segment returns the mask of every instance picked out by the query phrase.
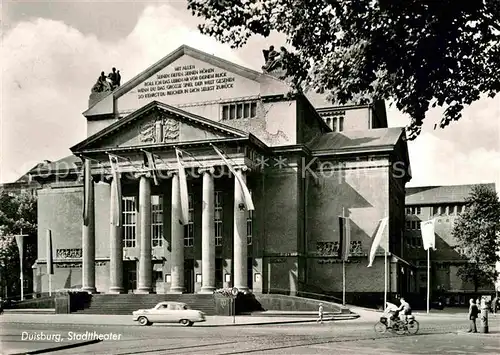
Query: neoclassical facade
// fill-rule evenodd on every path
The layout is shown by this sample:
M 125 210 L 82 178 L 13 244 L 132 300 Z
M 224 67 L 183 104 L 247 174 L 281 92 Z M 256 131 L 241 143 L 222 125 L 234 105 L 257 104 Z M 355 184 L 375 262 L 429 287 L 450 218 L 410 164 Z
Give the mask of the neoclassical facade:
M 339 216 L 350 217 L 350 259 L 346 265 L 346 289 L 348 293 L 379 293 L 384 291 L 384 257 L 378 257 L 372 268 L 366 268 L 372 238 L 380 219 L 389 216 L 383 247 L 389 252 L 389 284 L 391 292 L 402 292 L 406 284 L 404 270 L 412 266 L 402 259 L 405 197 L 405 184 L 409 179 L 409 162 L 404 128 L 388 128 L 384 105 L 379 103 L 363 106 L 332 106 L 319 94 L 290 94 L 289 85 L 268 73 L 259 73 L 184 45 L 113 91 L 93 92 L 84 115 L 87 121 L 87 139 L 71 147 L 72 156 L 39 167 L 29 173 L 43 186 L 38 193 L 38 259 L 34 269 L 35 289 L 41 293 L 48 290 L 46 233 L 51 233 L 54 269 L 52 289 L 82 287 L 95 293 L 211 293 L 215 288 L 230 287 L 259 292 L 311 290 L 334 293 L 342 290 L 342 268 L 338 258 L 340 243 Z M 248 188 L 253 204 L 251 209 L 240 181 Z

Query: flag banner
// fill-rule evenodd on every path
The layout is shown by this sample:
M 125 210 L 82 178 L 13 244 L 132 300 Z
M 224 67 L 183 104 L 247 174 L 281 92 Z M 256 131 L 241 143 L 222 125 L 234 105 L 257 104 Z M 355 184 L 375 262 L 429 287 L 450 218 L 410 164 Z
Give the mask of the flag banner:
M 148 166 L 151 170 L 152 175 L 153 177 L 154 183 L 157 187 L 159 184 L 157 174 L 157 169 L 155 160 L 153 155 L 151 152 L 145 151 L 143 150 L 146 155 L 148 164 Z
M 179 184 L 181 205 L 181 217 L 180 221 L 182 225 L 188 225 L 189 221 L 189 200 L 187 183 L 187 179 L 184 166 L 182 163 L 182 153 L 176 148 L 175 148 L 178 165 Z
M 351 237 L 350 224 L 350 218 L 348 217 L 343 217 L 339 216 L 340 244 L 340 258 L 345 261 L 348 261 L 350 250 L 350 242 Z
M 112 175 L 113 180 L 112 187 L 114 187 L 114 192 L 113 190 L 112 196 L 115 200 L 115 204 L 114 213 L 110 217 L 110 223 L 115 226 L 121 226 L 122 206 L 121 178 L 119 170 L 118 161 L 118 157 L 108 153 L 109 157 Z
M 26 235 L 16 235 L 15 238 L 18 249 L 21 262 L 22 262 L 23 258 L 24 250 L 24 236 Z
M 373 240 L 369 256 L 369 262 L 368 267 L 371 267 L 375 258 L 376 252 L 381 243 L 385 236 L 385 231 L 388 221 L 388 217 L 386 217 L 380 220 L 376 230 L 375 236 Z M 385 246 L 384 249 L 387 253 L 386 247 Z
M 436 249 L 435 244 L 435 220 L 434 219 L 430 220 L 421 222 L 421 231 L 423 246 L 425 250 L 428 250 L 429 248 Z
M 238 181 L 243 193 L 245 206 L 246 206 L 247 210 L 251 211 L 255 210 L 255 209 L 250 192 L 246 184 L 241 177 L 235 170 L 232 163 L 229 162 L 229 161 L 219 149 L 213 145 L 212 146 L 216 152 L 228 167 L 228 168 Z
M 84 158 L 83 167 L 84 190 L 83 207 L 83 222 L 85 226 L 89 226 L 89 213 L 91 200 L 91 196 L 89 192 L 90 190 L 90 184 L 92 184 L 92 180 L 90 164 L 90 160 Z
M 46 247 L 47 267 L 47 274 L 51 274 L 52 275 L 54 274 L 53 263 L 53 251 L 51 234 L 51 230 L 47 230 L 46 239 Z

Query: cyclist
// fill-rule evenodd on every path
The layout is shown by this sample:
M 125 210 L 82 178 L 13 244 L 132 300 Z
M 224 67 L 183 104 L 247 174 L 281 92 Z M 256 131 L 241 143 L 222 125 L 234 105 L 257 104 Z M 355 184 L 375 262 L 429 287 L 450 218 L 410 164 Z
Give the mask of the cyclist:
M 388 323 L 387 324 L 387 328 L 391 328 L 392 326 L 392 322 L 397 321 L 399 314 L 399 308 L 394 304 L 390 302 L 386 302 L 386 308 L 384 313 L 388 315 L 387 318 Z
M 401 297 L 400 300 L 401 304 L 397 311 L 401 312 L 402 311 L 403 316 L 401 320 L 404 320 L 406 324 L 407 322 L 407 316 L 412 314 L 411 306 L 410 306 L 408 302 L 407 303 L 403 297 Z

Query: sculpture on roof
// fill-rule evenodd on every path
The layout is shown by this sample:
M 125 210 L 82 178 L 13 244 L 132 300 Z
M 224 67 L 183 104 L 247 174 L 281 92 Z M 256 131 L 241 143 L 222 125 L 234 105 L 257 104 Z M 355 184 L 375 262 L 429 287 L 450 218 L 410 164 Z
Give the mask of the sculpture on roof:
M 278 52 L 273 48 L 275 47 L 271 45 L 268 50 L 263 50 L 264 60 L 265 58 L 265 64 L 262 68 L 264 72 L 268 73 L 278 68 L 282 68 L 282 62 L 286 53 L 286 51 L 285 47 L 281 47 L 279 52 Z
M 120 71 L 113 67 L 111 72 L 106 76 L 104 71 L 101 72 L 101 74 L 92 88 L 92 93 L 108 92 L 113 90 L 120 86 L 121 78 Z

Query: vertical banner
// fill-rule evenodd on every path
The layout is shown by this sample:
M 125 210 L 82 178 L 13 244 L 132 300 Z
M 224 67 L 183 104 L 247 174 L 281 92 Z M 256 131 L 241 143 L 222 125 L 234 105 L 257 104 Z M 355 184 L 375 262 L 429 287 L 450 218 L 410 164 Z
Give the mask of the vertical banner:
M 234 168 L 232 163 L 230 162 L 229 161 L 219 149 L 213 145 L 212 146 L 215 151 L 228 167 L 228 168 L 237 180 L 238 181 L 243 193 L 244 197 L 244 202 L 247 210 L 251 211 L 255 210 L 252 198 L 249 190 L 246 184 L 236 172 Z
M 421 222 L 421 229 L 422 241 L 424 249 L 427 250 L 431 248 L 435 250 L 436 249 L 435 244 L 435 220 L 433 219 L 431 220 Z
M 350 250 L 351 235 L 350 224 L 350 217 L 343 217 L 339 216 L 339 223 L 340 237 L 339 241 L 340 243 L 339 257 L 344 261 L 348 261 Z
M 145 153 L 147 160 L 149 169 L 151 170 L 151 174 L 152 174 L 155 186 L 158 186 L 159 184 L 157 175 L 156 171 L 157 173 L 156 163 L 153 154 L 150 152 L 143 150 L 144 154 Z
M 189 221 L 189 200 L 187 183 L 187 179 L 184 167 L 182 163 L 182 154 L 176 147 L 175 150 L 178 164 L 178 168 L 179 184 L 181 204 L 181 218 L 180 220 L 182 225 L 188 225 Z
M 47 269 L 47 274 L 52 275 L 54 274 L 53 263 L 53 251 L 52 240 L 51 229 L 47 230 L 46 239 L 46 249 Z
M 112 197 L 116 199 L 115 204 L 114 213 L 110 217 L 110 224 L 117 226 L 121 226 L 122 206 L 121 178 L 119 170 L 118 161 L 117 157 L 108 153 L 109 157 L 112 175 L 114 181 L 113 185 L 115 190 L 113 192 Z
M 372 244 L 369 256 L 369 262 L 368 267 L 371 267 L 375 258 L 376 252 L 382 241 L 384 239 L 385 233 L 384 234 L 388 221 L 388 216 L 380 220 L 379 220 L 379 221 L 374 238 Z M 386 247 L 384 247 L 384 249 L 387 253 Z
M 15 238 L 19 253 L 20 260 L 21 266 L 21 271 L 22 273 L 22 269 L 24 257 L 24 239 L 25 235 L 21 235 L 23 234 L 19 235 L 15 235 Z
M 89 212 L 91 200 L 90 192 L 90 185 L 92 182 L 92 178 L 90 168 L 90 160 L 84 158 L 83 165 L 84 192 L 83 205 L 83 222 L 85 226 L 89 226 Z

